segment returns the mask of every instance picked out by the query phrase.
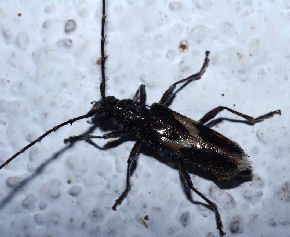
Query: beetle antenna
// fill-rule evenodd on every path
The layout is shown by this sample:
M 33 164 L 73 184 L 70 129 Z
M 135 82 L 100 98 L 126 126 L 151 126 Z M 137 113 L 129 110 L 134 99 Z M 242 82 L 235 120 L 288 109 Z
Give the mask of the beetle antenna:
M 4 167 L 19 155 L 22 153 L 23 153 L 32 146 L 38 142 L 39 142 L 45 137 L 51 133 L 56 131 L 62 127 L 68 124 L 72 124 L 71 125 L 75 122 L 79 120 L 91 117 L 94 115 L 94 111 L 92 110 L 90 110 L 87 114 L 73 118 L 56 126 L 46 132 L 36 139 L 16 153 L 11 157 L 5 161 L 5 162 L 0 165 L 0 169 L 2 169 Z
M 102 80 L 100 86 L 101 97 L 104 98 L 105 98 L 105 89 L 106 85 L 105 70 L 105 62 L 107 58 L 107 56 L 105 56 L 105 40 L 106 38 L 105 33 L 105 29 L 106 11 L 105 0 L 103 0 L 102 6 L 102 10 L 101 31 L 101 70 Z

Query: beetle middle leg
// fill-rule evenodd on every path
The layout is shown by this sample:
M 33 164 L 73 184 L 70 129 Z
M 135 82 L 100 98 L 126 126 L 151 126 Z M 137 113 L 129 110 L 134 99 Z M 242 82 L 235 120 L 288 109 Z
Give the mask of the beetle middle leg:
M 174 97 L 179 90 L 183 88 L 191 82 L 197 80 L 201 79 L 202 75 L 204 74 L 209 63 L 209 51 L 206 51 L 205 54 L 206 55 L 202 66 L 199 72 L 188 77 L 184 79 L 178 81 L 173 84 L 165 91 L 160 100 L 159 103 L 167 107 L 171 104 L 174 98 Z M 177 85 L 181 83 L 184 83 L 184 85 L 178 90 L 174 93 L 175 90 Z
M 133 164 L 136 160 L 136 159 L 140 153 L 140 152 L 142 145 L 142 141 L 138 140 L 134 145 L 130 153 L 129 157 L 127 161 L 127 169 L 126 182 L 126 186 L 124 190 L 120 196 L 116 199 L 114 204 L 111 208 L 116 211 L 116 207 L 122 203 L 122 202 L 126 197 L 131 188 L 130 180 L 132 163 Z M 70 142 L 74 142 L 79 140 L 83 140 L 88 141 L 93 138 L 102 138 L 104 139 L 121 137 L 128 134 L 123 131 L 114 131 L 109 133 L 108 133 L 101 136 L 96 136 L 88 134 L 76 136 L 69 137 L 69 138 L 64 140 L 65 143 Z
M 215 117 L 216 115 L 224 110 L 226 110 L 230 112 L 246 119 L 250 124 L 254 124 L 258 122 L 260 122 L 273 116 L 276 114 L 282 115 L 280 110 L 273 111 L 260 116 L 255 118 L 245 114 L 239 112 L 234 110 L 227 107 L 222 106 L 218 106 L 207 113 L 198 121 L 204 124 L 206 123 Z
M 180 158 L 178 159 L 179 171 L 180 173 L 185 182 L 186 186 L 192 190 L 197 194 L 205 201 L 206 201 L 209 207 L 215 214 L 215 216 L 217 228 L 219 231 L 221 237 L 227 233 L 223 232 L 223 225 L 221 219 L 220 214 L 218 210 L 217 205 L 213 202 L 211 201 L 207 198 L 200 192 L 194 187 L 192 182 L 190 176 L 186 170 L 183 163 L 182 158 Z
M 122 203 L 122 202 L 126 197 L 131 188 L 130 180 L 131 172 L 131 167 L 133 163 L 134 162 L 135 162 L 140 152 L 140 150 L 142 146 L 142 141 L 140 140 L 138 140 L 134 145 L 130 153 L 129 157 L 127 161 L 127 166 L 126 183 L 126 187 L 125 189 L 120 196 L 116 199 L 114 204 L 112 207 L 112 209 L 116 211 L 116 207 Z

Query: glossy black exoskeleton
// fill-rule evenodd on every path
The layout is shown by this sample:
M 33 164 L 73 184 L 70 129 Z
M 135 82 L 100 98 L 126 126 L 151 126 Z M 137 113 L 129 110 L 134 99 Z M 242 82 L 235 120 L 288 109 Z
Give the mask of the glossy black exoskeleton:
M 167 89 L 158 103 L 155 103 L 150 106 L 146 106 L 146 97 L 145 86 L 141 85 L 132 99 L 126 99 L 120 100 L 112 96 L 105 96 L 106 81 L 105 76 L 105 40 L 104 28 L 105 24 L 105 0 L 103 0 L 101 54 L 101 63 L 102 81 L 100 85 L 101 100 L 94 103 L 90 111 L 86 114 L 69 120 L 60 124 L 49 130 L 37 139 L 26 146 L 3 163 L 0 167 L 0 170 L 19 155 L 49 134 L 68 124 L 71 124 L 79 120 L 92 117 L 94 121 L 110 119 L 114 126 L 114 130 L 111 132 L 102 136 L 95 136 L 88 133 L 64 139 L 65 143 L 72 143 L 79 140 L 89 141 L 95 138 L 117 138 L 128 135 L 136 140 L 128 159 L 126 182 L 126 188 L 112 207 L 115 211 L 118 204 L 119 206 L 130 190 L 130 167 L 137 157 L 141 150 L 143 145 L 150 144 L 169 151 L 177 159 L 179 171 L 187 186 L 205 200 L 211 210 L 215 213 L 216 222 L 220 237 L 224 235 L 223 227 L 220 215 L 216 205 L 196 189 L 193 185 L 190 177 L 184 166 L 185 161 L 214 175 L 219 179 L 225 179 L 240 175 L 251 175 L 251 163 L 248 159 L 243 149 L 235 142 L 225 137 L 219 133 L 209 128 L 206 124 L 220 112 L 226 110 L 239 116 L 244 118 L 249 123 L 253 124 L 264 120 L 271 117 L 275 114 L 281 114 L 280 110 L 273 111 L 256 118 L 246 115 L 226 107 L 220 106 L 210 111 L 197 121 L 188 118 L 168 108 L 179 91 L 191 82 L 200 79 L 204 73 L 209 63 L 209 51 L 207 51 L 203 64 L 199 72 L 173 84 Z M 181 86 L 177 91 L 176 86 L 181 84 Z

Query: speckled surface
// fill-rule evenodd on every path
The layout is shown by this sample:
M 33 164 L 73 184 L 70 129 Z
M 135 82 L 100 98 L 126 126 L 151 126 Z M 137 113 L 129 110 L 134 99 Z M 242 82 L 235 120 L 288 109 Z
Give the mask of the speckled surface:
M 123 1 L 108 1 L 107 12 L 107 40 L 106 49 L 109 56 L 106 69 L 108 81 L 107 94 L 122 98 L 132 97 L 141 83 L 146 84 L 148 104 L 158 101 L 168 85 L 199 70 L 206 50 L 211 50 L 211 62 L 203 79 L 190 85 L 178 95 L 171 108 L 195 120 L 216 106 L 225 105 L 250 115 L 257 116 L 275 109 L 282 109 L 282 115 L 252 126 L 225 121 L 214 128 L 228 137 L 235 140 L 247 151 L 253 164 L 254 179 L 231 189 L 220 189 L 215 183 L 195 175 L 191 176 L 195 186 L 219 206 L 227 236 L 290 236 L 290 139 L 289 130 L 290 74 L 290 1 L 225 1 L 198 0 L 186 1 L 127 0 Z M 0 172 L 0 236 L 218 236 L 213 213 L 207 209 L 189 202 L 183 192 L 177 170 L 149 156 L 140 154 L 137 168 L 132 177 L 133 186 L 127 198 L 115 213 L 110 208 L 123 189 L 125 184 L 126 161 L 133 143 L 128 142 L 108 151 L 101 151 L 81 142 L 69 149 L 64 149 L 63 138 L 83 132 L 89 125 L 83 120 L 71 126 L 63 128 L 20 156 Z M 15 1 L 0 1 L 0 157 L 1 163 L 28 143 L 53 126 L 70 118 L 86 113 L 90 107 L 90 102 L 99 99 L 100 67 L 95 63 L 100 54 L 100 31 L 101 1 Z M 238 119 L 234 115 L 224 112 L 219 116 Z M 148 214 L 147 227 L 140 220 Z M 201 201 L 194 193 L 194 200 Z M 95 134 L 103 134 L 98 129 Z M 96 141 L 101 145 L 105 141 Z

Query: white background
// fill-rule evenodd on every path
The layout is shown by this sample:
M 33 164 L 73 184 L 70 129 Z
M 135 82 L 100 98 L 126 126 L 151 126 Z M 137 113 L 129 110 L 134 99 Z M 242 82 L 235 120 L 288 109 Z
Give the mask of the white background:
M 202 0 L 182 1 L 128 0 L 124 1 L 108 1 L 106 32 L 107 36 L 106 51 L 109 56 L 106 65 L 106 74 L 108 79 L 107 94 L 121 98 L 131 98 L 141 83 L 146 85 L 148 106 L 158 100 L 169 85 L 198 71 L 203 61 L 205 49 L 211 51 L 210 64 L 202 80 L 195 82 L 179 93 L 171 108 L 186 116 L 197 120 L 214 107 L 224 105 L 253 116 L 258 116 L 272 110 L 281 109 L 283 114 L 253 126 L 225 121 L 213 128 L 239 143 L 248 153 L 253 164 L 254 181 L 243 183 L 234 189 L 220 189 L 211 181 L 192 174 L 193 184 L 209 198 L 217 204 L 228 236 L 290 236 L 290 164 L 289 159 L 290 145 L 289 124 L 290 16 L 290 1 L 225 1 Z M 131 179 L 133 186 L 127 198 L 115 213 L 110 208 L 125 186 L 126 161 L 134 142 L 128 142 L 108 151 L 101 151 L 83 142 L 79 142 L 72 148 L 66 150 L 55 160 L 49 160 L 64 147 L 63 138 L 84 132 L 90 125 L 81 120 L 72 126 L 68 126 L 51 135 L 20 156 L 0 172 L 0 236 L 218 236 L 213 213 L 207 209 L 190 203 L 183 192 L 177 170 L 149 156 L 140 155 L 137 169 Z M 99 99 L 100 66 L 95 64 L 100 55 L 100 33 L 101 1 L 41 1 L 1 0 L 0 5 L 0 160 L 4 161 L 24 146 L 53 126 L 66 120 L 86 113 L 90 108 L 90 102 Z M 76 30 L 66 34 L 63 27 L 69 19 L 76 21 Z M 147 229 L 139 219 L 146 215 L 150 216 Z M 188 43 L 188 49 L 182 52 L 179 48 L 180 41 Z M 239 119 L 230 113 L 224 112 L 219 116 Z M 182 217 L 189 215 L 188 223 L 182 222 Z M 25 181 L 25 185 L 17 188 L 19 181 Z M 201 201 L 194 193 L 193 199 Z M 37 169 L 43 166 L 42 170 L 36 173 Z M 101 145 L 105 141 L 95 141 Z M 97 129 L 96 134 L 104 133 Z

